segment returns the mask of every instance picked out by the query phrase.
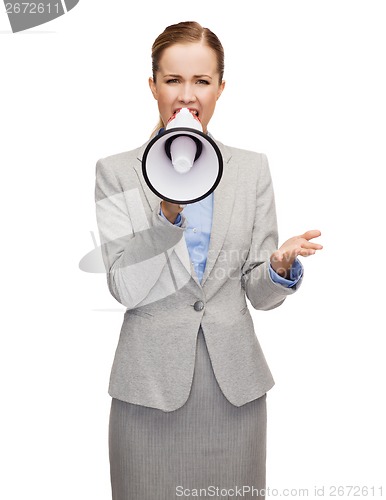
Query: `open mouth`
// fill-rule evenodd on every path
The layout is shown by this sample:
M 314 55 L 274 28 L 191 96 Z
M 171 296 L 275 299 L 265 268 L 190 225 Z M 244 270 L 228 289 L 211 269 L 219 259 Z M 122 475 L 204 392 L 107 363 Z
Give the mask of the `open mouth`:
M 189 108 L 179 108 L 175 110 L 174 111 L 172 115 L 169 119 L 167 123 L 168 123 L 175 119 L 177 114 L 182 110 L 180 109 L 187 109 L 197 121 L 201 123 L 199 116 L 199 113 L 197 109 Z

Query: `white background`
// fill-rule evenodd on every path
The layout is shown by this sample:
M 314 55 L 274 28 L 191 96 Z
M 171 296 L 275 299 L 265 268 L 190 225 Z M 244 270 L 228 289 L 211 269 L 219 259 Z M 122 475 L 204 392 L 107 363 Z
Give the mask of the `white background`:
M 153 40 L 167 25 L 184 20 L 197 20 L 220 37 L 226 52 L 225 89 L 209 128 L 213 135 L 226 144 L 267 153 L 275 189 L 281 243 L 292 236 L 314 228 L 321 230 L 322 252 L 303 260 L 306 275 L 299 292 L 277 309 L 267 312 L 252 310 L 256 331 L 277 384 L 268 394 L 268 436 L 267 485 L 273 488 L 309 488 L 308 498 L 313 498 L 313 486 L 324 487 L 326 497 L 331 485 L 383 486 L 385 496 L 385 348 L 384 336 L 385 214 L 384 191 L 386 98 L 385 54 L 386 42 L 384 1 L 191 1 L 143 2 L 83 0 L 70 13 L 32 30 L 12 35 L 5 12 L 0 15 L 1 90 L 1 254 L 2 270 L 1 355 L 1 447 L 2 461 L 0 496 L 5 499 L 75 500 L 111 498 L 107 439 L 110 398 L 106 389 L 125 308 L 109 294 L 104 275 L 80 272 L 78 261 L 93 248 L 92 234 L 97 235 L 94 201 L 95 163 L 99 158 L 135 148 L 147 140 L 158 119 L 157 108 L 146 83 L 151 71 L 150 51 Z

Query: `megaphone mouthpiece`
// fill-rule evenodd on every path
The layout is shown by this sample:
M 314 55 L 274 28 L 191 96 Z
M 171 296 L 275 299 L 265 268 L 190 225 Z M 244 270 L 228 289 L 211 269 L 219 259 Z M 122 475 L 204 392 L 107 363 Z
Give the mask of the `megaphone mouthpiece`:
M 179 136 L 173 140 L 170 146 L 170 152 L 172 164 L 175 170 L 179 173 L 183 174 L 187 172 L 192 168 L 197 152 L 197 147 L 195 141 L 191 138 L 187 136 Z

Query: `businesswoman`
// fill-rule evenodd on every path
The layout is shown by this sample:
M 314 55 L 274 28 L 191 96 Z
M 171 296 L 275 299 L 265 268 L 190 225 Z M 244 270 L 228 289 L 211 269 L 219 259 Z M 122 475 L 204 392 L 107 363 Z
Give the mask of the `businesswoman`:
M 273 189 L 266 155 L 226 146 L 214 139 L 222 154 L 224 165 L 222 180 L 214 192 L 201 201 L 182 207 L 158 198 L 148 187 L 143 178 L 141 160 L 146 146 L 98 160 L 96 168 L 96 212 L 109 291 L 126 308 L 110 377 L 109 392 L 112 398 L 109 426 L 109 457 L 113 500 L 169 500 L 183 496 L 264 498 L 266 449 L 266 394 L 274 382 L 259 344 L 246 300 L 256 309 L 267 310 L 277 307 L 299 288 L 304 270 L 297 256 L 309 256 L 323 247 L 310 241 L 321 233 L 314 229 L 287 240 L 279 249 Z M 157 134 L 177 109 L 188 108 L 200 119 L 205 133 L 223 89 L 224 53 L 216 34 L 194 22 L 183 22 L 166 28 L 155 40 L 152 51 L 153 73 L 149 81 L 151 91 L 158 104 L 160 119 Z

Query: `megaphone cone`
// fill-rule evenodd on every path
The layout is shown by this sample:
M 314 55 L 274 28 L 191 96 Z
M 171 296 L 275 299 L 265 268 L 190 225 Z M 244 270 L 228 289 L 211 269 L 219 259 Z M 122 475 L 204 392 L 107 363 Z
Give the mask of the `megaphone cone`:
M 182 108 L 171 117 L 164 131 L 152 139 L 145 149 L 142 161 L 142 170 L 145 181 L 151 190 L 162 199 L 177 204 L 188 204 L 196 202 L 208 196 L 219 184 L 223 171 L 223 161 L 221 153 L 215 142 L 207 135 L 203 133 L 200 121 L 186 108 Z

